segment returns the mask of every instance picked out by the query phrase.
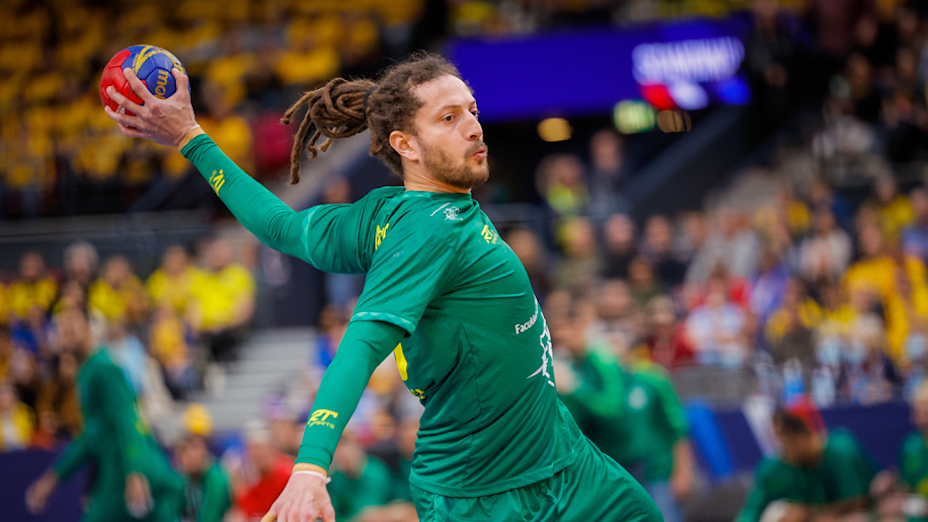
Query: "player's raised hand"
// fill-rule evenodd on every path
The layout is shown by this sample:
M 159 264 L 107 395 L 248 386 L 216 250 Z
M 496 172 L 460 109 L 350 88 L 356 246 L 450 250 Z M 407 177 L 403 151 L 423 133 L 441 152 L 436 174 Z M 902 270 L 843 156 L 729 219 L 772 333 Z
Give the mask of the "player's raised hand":
M 302 474 L 292 474 L 284 490 L 273 505 L 268 513 L 263 517 L 261 522 L 313 522 L 320 520 L 327 522 L 335 522 L 334 510 L 323 479 L 314 475 Z
M 39 479 L 30 486 L 26 493 L 26 505 L 30 513 L 35 514 L 43 512 L 46 506 L 49 497 L 56 487 L 58 482 L 57 476 L 54 472 L 48 471 Z
M 160 99 L 153 95 L 138 78 L 130 68 L 125 68 L 123 72 L 131 88 L 145 103 L 141 106 L 128 99 L 111 86 L 107 88 L 106 94 L 121 107 L 136 114 L 132 117 L 122 111 L 116 112 L 108 107 L 103 108 L 107 115 L 119 124 L 120 130 L 129 137 L 146 138 L 163 145 L 178 146 L 190 130 L 198 127 L 191 103 L 189 91 L 189 78 L 176 68 L 172 70 L 177 86 L 175 94 L 165 99 Z

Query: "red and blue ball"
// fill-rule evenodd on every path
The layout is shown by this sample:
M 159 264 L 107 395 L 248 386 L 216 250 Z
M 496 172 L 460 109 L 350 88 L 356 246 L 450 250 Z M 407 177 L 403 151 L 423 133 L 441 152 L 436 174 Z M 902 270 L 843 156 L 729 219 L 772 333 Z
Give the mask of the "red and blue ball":
M 112 86 L 125 97 L 140 105 L 144 105 L 142 99 L 135 94 L 124 76 L 123 69 L 131 68 L 137 76 L 153 95 L 161 99 L 168 98 L 176 92 L 176 81 L 171 71 L 175 66 L 186 75 L 186 71 L 181 63 L 173 54 L 162 48 L 149 45 L 135 45 L 118 52 L 105 66 L 100 83 L 100 94 L 102 103 L 116 112 L 134 115 L 133 113 L 120 106 L 106 94 L 107 87 Z

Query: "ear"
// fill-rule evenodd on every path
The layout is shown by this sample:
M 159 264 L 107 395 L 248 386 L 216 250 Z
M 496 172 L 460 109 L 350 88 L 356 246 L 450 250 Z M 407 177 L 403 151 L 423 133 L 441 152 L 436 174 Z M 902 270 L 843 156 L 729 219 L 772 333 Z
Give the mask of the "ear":
M 389 136 L 389 142 L 392 148 L 403 158 L 410 161 L 419 161 L 417 146 L 414 136 L 395 129 Z

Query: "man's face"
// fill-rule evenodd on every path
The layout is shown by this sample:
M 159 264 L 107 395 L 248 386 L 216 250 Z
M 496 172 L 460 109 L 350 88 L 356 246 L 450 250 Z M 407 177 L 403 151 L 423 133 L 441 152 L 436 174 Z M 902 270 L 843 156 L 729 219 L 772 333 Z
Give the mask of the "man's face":
M 928 430 L 928 398 L 921 398 L 912 403 L 912 420 L 916 427 L 921 431 Z
M 804 434 L 786 433 L 778 429 L 774 430 L 777 439 L 780 444 L 782 459 L 789 464 L 802 466 L 805 465 L 811 465 L 817 462 L 820 455 L 816 445 L 814 443 L 815 436 L 811 434 Z
M 434 179 L 461 189 L 471 189 L 480 185 L 488 179 L 487 147 L 483 140 L 483 131 L 479 122 L 476 101 L 465 83 L 454 76 L 446 75 L 418 86 L 415 90 L 417 98 L 426 102 L 418 111 L 415 118 L 416 134 L 409 139 L 418 154 L 418 158 Z

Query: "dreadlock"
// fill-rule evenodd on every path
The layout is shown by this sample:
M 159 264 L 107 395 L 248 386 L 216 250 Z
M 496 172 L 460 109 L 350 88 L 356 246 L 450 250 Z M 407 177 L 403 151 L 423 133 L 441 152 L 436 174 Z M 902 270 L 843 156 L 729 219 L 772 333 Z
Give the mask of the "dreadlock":
M 281 122 L 286 125 L 290 123 L 295 113 L 305 104 L 308 108 L 296 135 L 291 156 L 291 185 L 299 182 L 299 171 L 304 148 L 308 151 L 310 159 L 315 159 L 319 152 L 325 152 L 335 139 L 349 137 L 371 128 L 370 154 L 380 159 L 397 174 L 402 176 L 401 156 L 389 145 L 389 136 L 395 130 L 415 134 L 416 130 L 413 123 L 416 113 L 425 103 L 414 94 L 414 88 L 446 74 L 460 78 L 460 74 L 456 67 L 441 56 L 421 51 L 385 70 L 375 82 L 367 79 L 351 80 L 336 78 L 319 88 L 307 92 L 285 112 Z M 317 147 L 318 140 L 323 137 L 324 141 Z M 311 127 L 314 131 L 307 142 Z

